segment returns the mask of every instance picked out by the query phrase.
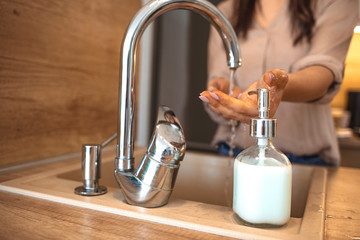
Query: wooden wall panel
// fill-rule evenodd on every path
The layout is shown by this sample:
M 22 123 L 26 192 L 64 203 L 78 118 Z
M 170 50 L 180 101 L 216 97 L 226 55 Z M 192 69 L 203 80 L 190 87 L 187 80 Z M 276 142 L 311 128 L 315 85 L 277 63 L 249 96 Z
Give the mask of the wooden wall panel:
M 80 151 L 82 143 L 94 142 L 99 143 L 116 131 L 117 115 L 117 101 L 119 66 L 121 40 L 128 24 L 135 13 L 141 6 L 141 0 L 37 0 L 33 1 L 23 0 L 14 1 L 8 0 L 0 0 L 0 167 Z

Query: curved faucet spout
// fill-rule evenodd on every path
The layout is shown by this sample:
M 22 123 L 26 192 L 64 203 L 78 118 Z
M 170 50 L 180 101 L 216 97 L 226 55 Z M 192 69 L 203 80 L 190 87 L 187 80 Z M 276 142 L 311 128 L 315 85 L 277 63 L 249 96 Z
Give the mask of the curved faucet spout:
M 227 53 L 227 60 L 229 68 L 238 68 L 241 64 L 241 60 L 240 51 L 236 35 L 231 25 L 224 15 L 213 5 L 209 2 L 205 0 L 153 0 L 141 8 L 135 16 L 128 27 L 123 43 L 121 55 L 120 73 L 119 96 L 119 104 L 117 140 L 117 155 L 115 159 L 115 163 L 117 178 L 118 182 L 126 196 L 128 196 L 127 201 L 132 204 L 136 204 L 136 200 L 130 199 L 133 194 L 125 194 L 136 191 L 137 186 L 141 183 L 135 181 L 130 177 L 125 180 L 121 177 L 135 172 L 134 169 L 134 160 L 133 156 L 134 146 L 134 131 L 135 109 L 135 92 L 134 87 L 136 67 L 136 56 L 139 41 L 145 29 L 155 18 L 164 13 L 174 9 L 187 9 L 198 13 L 207 19 L 217 30 L 223 40 L 224 46 Z M 120 182 L 127 183 L 125 188 Z M 147 204 L 142 205 L 147 207 Z

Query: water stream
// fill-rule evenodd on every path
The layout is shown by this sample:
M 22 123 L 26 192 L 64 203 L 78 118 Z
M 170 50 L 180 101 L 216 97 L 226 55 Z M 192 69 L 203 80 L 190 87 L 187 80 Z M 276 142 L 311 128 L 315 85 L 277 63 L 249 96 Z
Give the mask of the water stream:
M 229 191 L 228 191 L 231 180 L 232 170 L 233 172 L 232 165 L 232 161 L 228 161 L 228 167 L 227 165 L 228 170 L 226 176 L 224 191 L 226 200 L 227 206 L 232 207 L 232 200 L 230 197 Z M 229 120 L 229 125 L 231 126 L 231 130 L 229 142 L 229 148 L 230 146 L 229 153 L 229 157 L 234 157 L 235 140 L 236 134 L 236 128 L 238 124 L 238 121 L 234 120 Z M 236 69 L 231 69 L 230 71 L 229 96 L 233 96 L 233 89 L 235 85 L 235 73 Z
M 229 145 L 230 147 L 229 152 L 229 156 L 232 157 L 233 157 L 234 153 L 235 143 L 234 141 L 236 136 L 236 127 L 238 123 L 236 120 L 229 120 L 229 123 L 231 127 L 231 131 Z M 233 89 L 235 85 L 235 73 L 236 69 L 231 69 L 230 72 L 230 77 L 229 82 L 230 80 L 229 87 L 229 95 L 232 96 L 233 94 Z

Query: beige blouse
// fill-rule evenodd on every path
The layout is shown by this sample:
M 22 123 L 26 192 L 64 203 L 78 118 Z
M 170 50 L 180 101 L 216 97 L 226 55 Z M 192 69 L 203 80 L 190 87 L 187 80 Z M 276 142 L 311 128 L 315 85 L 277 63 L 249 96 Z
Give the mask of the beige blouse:
M 304 41 L 294 47 L 291 31 L 290 17 L 288 13 L 288 3 L 285 4 L 268 28 L 263 30 L 255 21 L 250 29 L 246 40 L 238 38 L 243 61 L 243 65 L 236 72 L 236 84 L 243 90 L 269 70 L 279 68 L 291 73 L 312 65 L 323 65 L 333 72 L 335 81 L 325 96 L 315 102 L 303 103 L 281 102 L 276 114 L 278 128 L 277 135 L 273 140 L 275 146 L 284 152 L 300 156 L 318 154 L 327 162 L 337 165 L 341 162 L 335 130 L 331 113 L 330 102 L 339 90 L 343 77 L 344 63 L 355 25 L 358 20 L 358 0 L 318 0 L 314 13 L 316 21 L 313 38 L 310 44 Z M 220 75 L 229 78 L 229 71 L 222 42 L 216 31 L 212 28 L 209 39 L 208 80 Z M 230 135 L 230 128 L 227 121 L 206 107 L 207 111 L 213 120 L 219 124 L 212 143 L 216 144 L 221 141 L 229 141 Z M 254 140 L 249 135 L 249 124 L 240 124 L 237 128 L 235 143 L 238 148 L 247 148 Z M 229 18 L 233 10 L 233 0 L 227 0 L 217 7 Z

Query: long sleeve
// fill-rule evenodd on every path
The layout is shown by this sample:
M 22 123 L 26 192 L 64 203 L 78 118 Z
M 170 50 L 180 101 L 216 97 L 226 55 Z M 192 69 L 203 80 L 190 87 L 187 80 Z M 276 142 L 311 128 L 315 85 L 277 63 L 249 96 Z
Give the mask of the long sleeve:
M 316 5 L 314 12 L 315 24 L 313 31 L 313 37 L 310 43 L 305 40 L 294 46 L 293 42 L 291 18 L 289 12 L 289 1 L 286 2 L 273 21 L 265 30 L 254 21 L 248 32 L 246 39 L 239 38 L 239 42 L 243 61 L 242 67 L 236 71 L 236 83 L 241 89 L 245 89 L 269 70 L 279 68 L 292 73 L 312 65 L 321 65 L 331 70 L 334 76 L 334 82 L 328 90 L 327 94 L 315 102 L 308 103 L 300 102 L 281 102 L 275 115 L 278 120 L 277 133 L 274 143 L 281 151 L 299 156 L 306 156 L 316 154 L 323 158 L 326 162 L 336 165 L 340 164 L 340 157 L 334 124 L 331 114 L 330 102 L 338 91 L 343 79 L 344 63 L 355 25 L 358 19 L 358 0 L 313 0 Z M 218 76 L 228 77 L 230 72 L 227 68 L 224 50 L 220 39 L 213 30 L 210 35 L 209 44 L 208 75 L 209 79 Z M 206 107 L 208 113 L 219 125 L 213 140 L 214 144 L 228 141 L 231 131 L 226 121 Z M 236 130 L 235 142 L 237 147 L 244 149 L 250 145 L 252 140 L 249 136 L 249 125 L 241 124 Z M 229 0 L 221 3 L 219 7 L 227 17 L 231 14 L 233 1 Z
M 334 76 L 334 82 L 328 90 L 327 94 L 315 102 L 318 103 L 329 103 L 339 90 L 343 79 L 344 63 L 353 32 L 354 27 L 358 20 L 358 0 L 336 0 L 334 1 L 322 1 L 318 4 L 315 16 L 316 22 L 313 36 L 308 54 L 294 63 L 290 71 L 295 72 L 306 67 L 314 65 L 321 65 L 331 70 Z

